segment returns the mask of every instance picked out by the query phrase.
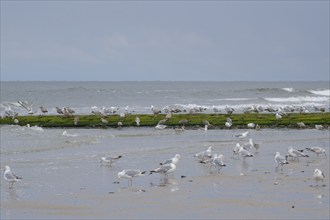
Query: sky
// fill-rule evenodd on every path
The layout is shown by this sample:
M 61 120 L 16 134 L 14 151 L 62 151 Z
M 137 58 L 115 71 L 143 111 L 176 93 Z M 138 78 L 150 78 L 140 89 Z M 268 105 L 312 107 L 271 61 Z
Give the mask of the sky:
M 167 81 L 329 81 L 329 1 L 215 1 L 133 1 L 50 1 L 17 1 L 1 0 L 1 81 Z

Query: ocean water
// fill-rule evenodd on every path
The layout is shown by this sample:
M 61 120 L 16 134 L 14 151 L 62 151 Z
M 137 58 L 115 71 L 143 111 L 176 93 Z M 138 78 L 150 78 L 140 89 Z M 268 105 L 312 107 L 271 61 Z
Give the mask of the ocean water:
M 48 114 L 57 114 L 55 107 L 69 107 L 75 110 L 77 114 L 91 114 L 93 109 L 119 107 L 119 112 L 151 113 L 150 107 L 152 105 L 160 109 L 170 106 L 174 106 L 183 110 L 188 110 L 195 107 L 202 107 L 206 109 L 205 112 L 212 113 L 214 106 L 223 112 L 226 105 L 233 107 L 237 113 L 241 112 L 247 107 L 254 105 L 259 105 L 265 108 L 269 104 L 275 108 L 290 106 L 303 106 L 310 112 L 316 111 L 314 107 L 325 107 L 326 111 L 329 111 L 329 101 L 330 95 L 329 82 L 1 82 L 1 94 L 0 113 L 2 117 L 6 110 L 10 109 L 22 115 L 29 113 L 17 103 L 23 101 L 28 103 L 36 114 L 40 114 L 39 106 L 44 106 L 49 110 Z
M 1 170 L 8 164 L 12 171 L 23 179 L 11 188 L 2 176 L 0 183 L 1 205 L 0 209 L 1 219 L 176 219 L 329 219 L 329 164 L 330 136 L 329 129 L 322 130 L 312 129 L 250 129 L 247 139 L 239 140 L 234 136 L 245 131 L 240 129 L 212 130 L 186 130 L 180 133 L 173 129 L 158 130 L 144 127 L 132 127 L 100 129 L 78 129 L 29 127 L 14 125 L 1 125 L 0 130 L 0 159 Z M 199 105 L 207 108 L 206 112 L 212 112 L 213 105 L 223 110 L 226 104 L 236 108 L 239 113 L 245 107 L 253 104 L 265 106 L 269 104 L 280 107 L 288 105 L 303 106 L 310 111 L 315 111 L 314 106 L 323 106 L 329 111 L 329 88 L 327 82 L 185 82 L 1 82 L 1 116 L 9 108 L 22 114 L 28 114 L 26 110 L 19 105 L 18 100 L 30 103 L 38 115 L 40 105 L 48 108 L 50 114 L 56 114 L 55 107 L 71 107 L 79 114 L 91 114 L 92 106 L 109 108 L 116 105 L 123 112 L 128 105 L 130 111 L 141 113 L 151 113 L 150 108 L 151 104 L 161 109 L 169 105 L 177 105 L 188 109 Z M 284 156 L 289 146 L 300 149 L 312 146 L 318 146 L 326 149 L 327 154 L 318 156 L 305 150 L 309 157 L 294 161 L 290 160 L 281 170 L 275 170 L 274 155 L 278 150 Z M 219 174 L 195 160 L 194 154 L 204 150 L 209 146 L 213 146 L 213 153 L 224 154 L 226 165 Z M 149 171 L 158 167 L 160 162 L 172 157 L 177 153 L 181 155 L 181 159 L 172 175 L 165 179 L 159 174 L 149 175 Z M 233 149 L 237 143 L 243 144 L 247 142 L 250 137 L 254 142 L 260 144 L 260 150 L 250 149 L 255 157 L 249 158 L 233 157 Z M 118 180 L 117 173 L 124 169 L 139 169 L 147 171 L 146 175 L 133 180 L 133 185 L 129 186 L 126 179 Z M 99 164 L 102 156 L 120 154 L 124 156 L 111 166 Z M 313 171 L 317 168 L 325 172 L 325 179 L 317 185 L 313 179 Z

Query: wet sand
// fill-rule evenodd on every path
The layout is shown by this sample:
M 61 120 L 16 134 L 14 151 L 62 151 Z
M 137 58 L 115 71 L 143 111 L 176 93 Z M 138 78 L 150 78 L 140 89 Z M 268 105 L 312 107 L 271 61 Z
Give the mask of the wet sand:
M 274 153 L 278 151 L 285 156 L 287 146 L 303 149 L 310 146 L 319 146 L 329 150 L 329 130 L 323 131 L 312 129 L 299 130 L 289 129 L 263 129 L 259 131 L 251 130 L 250 137 L 261 146 L 257 154 L 253 148 L 254 158 L 232 158 L 232 149 L 238 141 L 233 135 L 246 130 L 211 130 L 207 131 L 187 130 L 178 134 L 172 129 L 159 131 L 149 128 L 132 128 L 119 130 L 111 129 L 71 129 L 67 131 L 77 137 L 62 137 L 63 129 L 46 129 L 40 134 L 7 126 L 1 128 L 1 168 L 8 164 L 16 174 L 23 177 L 23 181 L 15 183 L 11 190 L 1 177 L 1 219 L 134 219 L 138 218 L 143 219 L 157 218 L 172 219 L 284 219 L 329 219 L 329 156 L 319 156 L 305 151 L 310 157 L 291 162 L 281 170 L 275 170 Z M 127 168 L 136 168 L 148 171 L 158 167 L 159 162 L 172 157 L 178 152 L 182 157 L 175 172 L 166 179 L 157 174 L 147 175 L 135 178 L 132 186 L 128 186 L 128 181 L 124 179 L 118 181 L 116 173 Z M 213 152 L 225 154 L 226 167 L 223 167 L 220 174 L 210 170 L 206 165 L 198 163 L 192 155 L 206 149 L 209 145 L 213 145 Z M 106 153 L 125 155 L 111 166 L 100 166 L 99 159 Z M 321 169 L 326 175 L 325 181 L 317 186 L 312 177 L 315 168 Z

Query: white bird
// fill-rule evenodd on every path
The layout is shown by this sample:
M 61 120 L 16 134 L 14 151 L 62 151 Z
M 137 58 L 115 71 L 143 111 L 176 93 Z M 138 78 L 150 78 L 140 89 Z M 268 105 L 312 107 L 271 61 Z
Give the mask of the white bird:
M 167 126 L 168 125 L 161 124 L 157 124 L 155 127 L 155 129 L 160 130 L 164 130 Z
M 135 120 L 137 126 L 140 126 L 140 118 L 138 117 L 136 117 Z
M 282 118 L 282 117 L 277 111 L 275 115 L 275 116 L 277 120 L 283 119 Z
M 224 156 L 221 154 L 217 155 L 215 154 L 212 162 L 215 167 L 218 168 L 218 173 L 219 173 L 222 167 L 226 166 L 224 162 L 223 161 Z
M 45 107 L 41 106 L 39 107 L 42 113 L 44 114 L 48 112 L 48 111 Z
M 225 124 L 226 127 L 229 128 L 232 126 L 232 122 L 226 121 Z
M 255 124 L 253 123 L 248 123 L 247 126 L 247 128 L 251 128 L 251 129 L 255 128 Z
M 226 104 L 225 110 L 227 113 L 228 114 L 232 114 L 235 110 L 235 109 Z
M 244 143 L 243 146 L 243 148 L 247 150 L 247 149 L 251 149 L 254 145 L 252 138 L 249 138 L 249 142 L 248 143 Z
M 100 120 L 103 124 L 108 124 L 110 122 L 108 120 L 102 117 Z
M 161 110 L 156 108 L 152 105 L 151 106 L 151 110 L 153 113 L 154 114 L 160 114 L 161 112 Z
M 7 182 L 11 183 L 10 184 L 9 188 L 12 188 L 13 184 L 18 181 L 22 179 L 22 178 L 17 176 L 13 173 L 11 171 L 9 166 L 5 166 L 4 173 L 4 178 Z
M 204 125 L 204 128 L 199 128 L 199 130 L 207 132 L 208 130 L 208 125 Z
M 299 162 L 299 157 L 310 157 L 302 152 L 304 150 L 299 150 L 295 149 L 290 146 L 290 147 L 287 148 L 287 154 L 288 152 L 287 156 L 290 157 L 294 158 L 292 159 L 297 159 Z
M 213 167 L 217 168 L 217 172 L 219 173 L 222 167 L 226 166 L 224 162 L 223 163 L 224 156 L 222 154 L 216 155 L 218 154 L 214 154 L 213 157 L 207 160 L 203 161 L 200 162 L 202 163 L 209 164 L 210 166 L 210 170 Z
M 146 171 L 142 171 L 138 169 L 125 169 L 120 172 L 118 172 L 118 179 L 123 178 L 128 179 L 130 187 L 132 184 L 132 179 L 139 176 L 143 176 L 144 175 Z
M 176 169 L 176 165 L 173 163 L 168 163 L 170 164 L 166 164 L 162 165 L 159 167 L 151 171 L 150 170 L 150 174 L 154 173 L 158 173 L 163 174 L 166 178 L 170 172 L 171 173 Z
M 176 154 L 173 158 L 163 161 L 165 162 L 160 163 L 160 165 L 164 165 L 167 164 L 172 163 L 176 165 L 179 161 L 181 158 L 182 157 L 178 154 Z
M 198 158 L 200 161 L 204 161 L 211 158 L 212 157 L 211 153 L 212 155 L 212 146 L 209 146 L 207 150 L 200 152 L 195 154 L 194 157 Z
M 319 154 L 322 154 L 326 155 L 326 150 L 324 148 L 320 147 L 306 147 L 305 149 L 314 153 L 318 155 L 316 156 L 319 156 Z
M 237 143 L 233 149 L 233 156 L 236 155 L 238 156 L 240 148 L 241 147 L 239 143 Z
M 241 145 L 238 152 L 243 158 L 249 157 L 253 157 L 253 154 L 247 150 L 245 150 Z
M 240 139 L 244 139 L 246 136 L 247 138 L 247 136 L 249 132 L 250 131 L 245 131 L 247 132 L 244 132 L 240 134 L 235 134 L 234 137 L 236 137 Z
M 323 181 L 325 177 L 325 176 L 321 170 L 317 169 L 316 168 L 313 175 L 313 179 L 317 182 L 316 183 L 318 186 L 318 182 L 320 181 L 324 182 Z
M 325 126 L 321 125 L 316 124 L 315 127 L 315 129 L 319 130 L 323 130 L 325 128 L 323 127 Z
M 79 121 L 79 117 L 77 116 L 75 116 L 74 119 L 74 125 L 77 126 Z
M 217 172 L 219 173 L 222 168 L 222 167 L 226 166 L 224 162 L 223 161 L 224 156 L 222 154 L 216 155 L 218 154 L 214 154 L 213 158 L 211 162 L 211 165 L 217 168 Z
M 58 107 L 56 107 L 56 110 L 58 114 L 62 114 L 63 115 L 64 114 L 63 110 Z
M 297 122 L 297 126 L 300 128 L 305 128 L 307 126 L 302 122 Z
M 116 161 L 121 158 L 122 158 L 122 155 L 117 155 L 119 156 L 105 156 L 101 157 L 100 163 L 105 163 L 109 165 L 111 165 Z
M 284 164 L 289 164 L 289 163 L 278 151 L 277 153 L 276 151 L 274 159 L 276 164 L 277 162 L 277 167 L 278 169 L 279 165 L 281 165 L 282 169 Z

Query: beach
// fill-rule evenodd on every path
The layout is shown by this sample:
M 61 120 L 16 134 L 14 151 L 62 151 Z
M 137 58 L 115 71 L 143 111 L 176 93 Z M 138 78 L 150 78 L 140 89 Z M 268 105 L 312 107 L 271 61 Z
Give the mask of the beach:
M 244 132 L 244 129 L 212 130 L 186 130 L 180 133 L 173 129 L 157 130 L 153 128 L 92 129 L 45 129 L 35 130 L 22 126 L 1 126 L 1 168 L 8 164 L 15 174 L 23 178 L 10 189 L 8 183 L 1 179 L 1 219 L 144 219 L 157 218 L 176 219 L 180 218 L 229 219 L 323 219 L 329 218 L 329 137 L 329 130 L 303 129 L 273 129 L 249 130 L 249 137 L 261 146 L 259 150 L 251 149 L 254 157 L 248 158 L 234 157 L 232 151 L 236 143 L 243 143 L 248 141 L 237 139 L 234 135 Z M 303 151 L 310 156 L 298 160 L 289 160 L 289 164 L 285 164 L 282 170 L 277 170 L 274 155 L 277 150 L 284 156 L 289 145 L 300 150 L 312 146 L 319 146 L 326 149 L 327 155 L 318 156 L 311 152 Z M 194 157 L 195 153 L 205 150 L 209 146 L 213 146 L 213 152 L 225 155 L 225 165 L 219 174 L 204 164 L 199 163 Z M 149 176 L 149 171 L 158 167 L 160 162 L 173 156 L 177 153 L 181 155 L 181 159 L 177 165 L 177 169 L 165 179 L 162 175 L 156 173 Z M 117 179 L 117 172 L 129 168 L 148 171 L 144 176 L 134 178 L 131 187 L 126 179 Z M 103 155 L 123 155 L 123 157 L 110 166 L 99 163 Z M 317 184 L 313 179 L 313 173 L 316 167 L 325 173 L 324 181 Z

